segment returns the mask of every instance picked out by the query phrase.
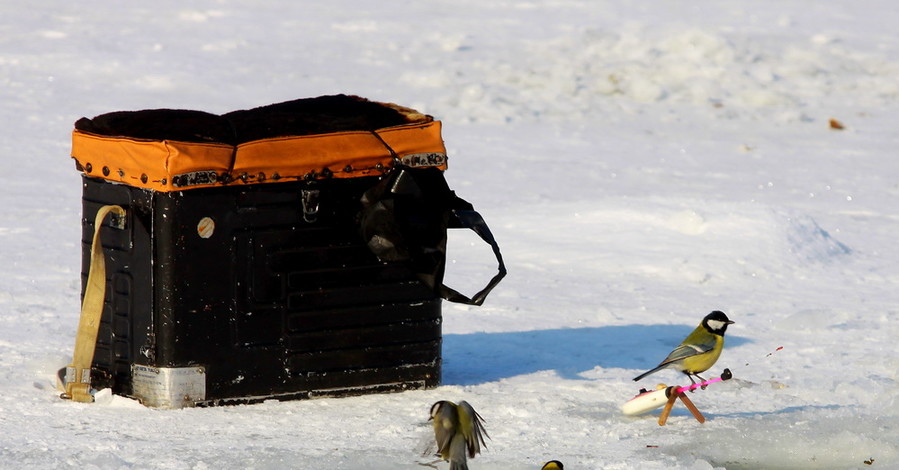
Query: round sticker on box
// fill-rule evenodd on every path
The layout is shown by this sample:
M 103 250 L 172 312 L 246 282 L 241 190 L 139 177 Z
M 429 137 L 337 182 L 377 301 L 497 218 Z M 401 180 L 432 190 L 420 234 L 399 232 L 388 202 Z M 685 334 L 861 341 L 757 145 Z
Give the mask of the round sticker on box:
M 208 217 L 203 217 L 199 222 L 197 226 L 197 230 L 198 234 L 201 238 L 207 239 L 211 237 L 215 229 L 215 224 L 212 218 Z

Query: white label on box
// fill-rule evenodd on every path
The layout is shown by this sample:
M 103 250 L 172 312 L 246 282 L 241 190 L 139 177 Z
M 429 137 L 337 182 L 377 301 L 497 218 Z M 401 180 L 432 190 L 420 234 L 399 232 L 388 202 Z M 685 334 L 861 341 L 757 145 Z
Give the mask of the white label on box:
M 176 368 L 161 368 L 132 364 L 132 383 L 134 396 L 146 406 L 152 407 L 173 409 L 193 406 L 198 402 L 205 400 L 206 390 L 205 368 L 201 366 L 196 366 Z

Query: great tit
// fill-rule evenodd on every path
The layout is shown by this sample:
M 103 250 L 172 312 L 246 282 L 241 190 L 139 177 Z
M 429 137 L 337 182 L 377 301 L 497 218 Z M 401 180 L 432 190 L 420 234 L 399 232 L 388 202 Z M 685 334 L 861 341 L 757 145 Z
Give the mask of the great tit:
M 482 446 L 486 447 L 484 436 L 489 437 L 484 428 L 483 419 L 466 401 L 460 401 L 458 405 L 449 401 L 438 401 L 432 405 L 430 412 L 430 420 L 433 420 L 433 426 L 439 455 L 444 460 L 449 461 L 451 470 L 468 470 L 467 457 L 474 458 L 480 451 Z
M 543 466 L 541 470 L 564 470 L 564 466 L 560 461 L 556 460 L 553 460 L 546 462 Z
M 734 323 L 722 311 L 713 311 L 705 317 L 697 328 L 656 367 L 634 378 L 633 381 L 638 381 L 647 376 L 665 368 L 672 368 L 682 372 L 688 376 L 693 384 L 696 383 L 693 376 L 705 381 L 698 373 L 704 372 L 713 366 L 721 354 L 724 344 L 724 336 L 727 326 Z

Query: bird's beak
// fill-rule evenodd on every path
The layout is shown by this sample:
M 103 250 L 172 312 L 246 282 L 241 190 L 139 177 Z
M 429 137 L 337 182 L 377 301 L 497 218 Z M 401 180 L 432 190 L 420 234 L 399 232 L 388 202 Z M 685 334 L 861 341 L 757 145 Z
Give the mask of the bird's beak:
M 729 320 L 724 323 L 730 324 L 734 324 L 735 322 L 736 321 L 731 321 Z

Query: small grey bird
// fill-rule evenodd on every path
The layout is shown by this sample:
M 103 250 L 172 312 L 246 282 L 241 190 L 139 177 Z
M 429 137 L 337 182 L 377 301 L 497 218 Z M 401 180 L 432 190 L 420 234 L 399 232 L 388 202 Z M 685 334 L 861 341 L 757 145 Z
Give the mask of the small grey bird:
M 433 425 L 439 456 L 450 463 L 450 470 L 468 470 L 467 457 L 474 458 L 480 451 L 482 446 L 486 449 L 484 436 L 489 437 L 484 428 L 483 419 L 466 401 L 460 401 L 458 405 L 449 401 L 438 401 L 432 405 L 430 412 L 430 420 L 433 420 Z
M 724 335 L 728 326 L 733 323 L 722 311 L 713 311 L 704 318 L 696 329 L 656 367 L 635 377 L 633 381 L 638 381 L 646 376 L 666 368 L 670 368 L 680 371 L 688 376 L 693 384 L 696 383 L 693 376 L 705 381 L 699 374 L 711 368 L 719 358 L 724 346 Z

